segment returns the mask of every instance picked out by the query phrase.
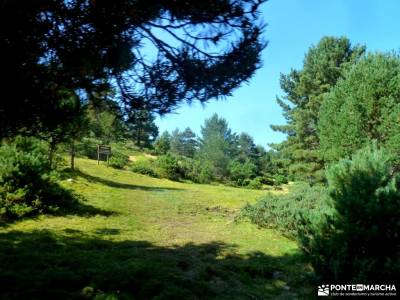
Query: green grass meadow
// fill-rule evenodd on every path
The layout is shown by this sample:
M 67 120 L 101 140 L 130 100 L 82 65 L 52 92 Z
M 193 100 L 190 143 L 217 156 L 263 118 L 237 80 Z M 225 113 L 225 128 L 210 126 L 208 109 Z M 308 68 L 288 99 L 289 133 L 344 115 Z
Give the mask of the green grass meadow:
M 296 243 L 284 237 L 277 231 L 259 228 L 249 222 L 235 220 L 241 207 L 263 196 L 267 192 L 222 186 L 182 183 L 148 177 L 123 170 L 116 170 L 92 160 L 76 159 L 76 173 L 67 173 L 61 185 L 73 190 L 82 197 L 79 209 L 0 225 L 0 294 L 6 299 L 299 299 L 308 298 L 310 288 L 305 285 L 308 267 L 303 261 Z

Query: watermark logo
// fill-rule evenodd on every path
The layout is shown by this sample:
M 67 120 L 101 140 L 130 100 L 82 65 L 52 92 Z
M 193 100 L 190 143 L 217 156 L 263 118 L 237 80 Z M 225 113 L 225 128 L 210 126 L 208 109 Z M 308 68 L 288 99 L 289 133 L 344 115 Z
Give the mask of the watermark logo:
M 318 296 L 329 296 L 329 290 L 330 292 L 329 285 L 321 285 L 319 286 L 318 287 Z
M 396 285 L 392 284 L 325 284 L 318 286 L 318 296 L 397 296 Z

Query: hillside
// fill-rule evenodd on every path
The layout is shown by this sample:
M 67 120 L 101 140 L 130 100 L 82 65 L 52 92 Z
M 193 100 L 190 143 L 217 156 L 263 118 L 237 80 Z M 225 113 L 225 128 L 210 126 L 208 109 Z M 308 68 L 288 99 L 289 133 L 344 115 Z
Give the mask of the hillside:
M 220 186 L 188 184 L 152 178 L 126 171 L 121 171 L 99 165 L 93 160 L 77 159 L 77 173 L 65 177 L 62 184 L 82 195 L 81 208 L 72 213 L 60 213 L 56 216 L 41 216 L 36 219 L 29 219 L 0 227 L 0 272 L 2 279 L 0 293 L 10 299 L 78 298 L 113 299 L 270 299 L 284 299 L 297 297 L 292 291 L 304 292 L 300 269 L 304 269 L 299 256 L 296 244 L 272 230 L 260 230 L 245 221 L 234 222 L 238 211 L 246 202 L 252 202 L 266 192 Z

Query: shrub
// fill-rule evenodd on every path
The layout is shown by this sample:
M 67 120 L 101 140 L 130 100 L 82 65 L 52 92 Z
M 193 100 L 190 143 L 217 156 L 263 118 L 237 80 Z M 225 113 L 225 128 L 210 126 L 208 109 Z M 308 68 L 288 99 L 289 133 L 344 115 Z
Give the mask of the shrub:
M 127 165 L 129 161 L 127 156 L 119 152 L 117 152 L 113 151 L 111 156 L 109 160 L 109 165 L 114 168 L 118 169 L 122 169 Z
M 198 183 L 204 183 L 202 184 L 211 183 L 214 179 L 214 169 L 210 163 L 208 162 L 204 162 L 196 161 L 195 164 L 195 168 L 196 166 L 195 172 L 193 176 L 193 181 L 197 182 Z
M 97 145 L 102 143 L 100 142 L 102 141 L 92 138 L 83 138 L 81 142 L 76 143 L 75 147 L 76 155 L 79 156 L 83 156 L 92 159 L 96 159 L 97 161 Z
M 261 181 L 261 178 L 259 177 L 257 177 L 251 180 L 250 181 L 247 185 L 248 188 L 253 189 L 262 189 L 263 185 Z
M 346 282 L 350 283 L 365 282 L 377 283 L 382 282 L 390 282 L 395 278 L 399 278 L 400 257 L 399 253 L 400 245 L 399 240 L 400 224 L 399 220 L 400 204 L 400 175 L 393 175 L 389 156 L 382 150 L 378 150 L 376 146 L 372 146 L 360 151 L 353 156 L 352 160 L 345 159 L 341 161 L 327 172 L 330 200 L 330 205 L 333 210 L 332 215 L 326 215 L 319 220 L 304 218 L 304 226 L 301 231 L 300 242 L 303 250 L 311 262 L 318 277 L 326 282 Z
M 188 179 L 197 182 L 196 178 L 198 174 L 197 173 L 197 165 L 195 160 L 191 158 L 180 156 L 178 160 L 178 164 L 180 169 L 180 174 L 182 179 Z
M 213 170 L 208 162 L 204 162 L 190 158 L 184 157 L 183 156 L 179 158 L 178 162 L 180 170 L 181 178 L 183 179 L 187 179 L 194 182 L 199 183 L 210 183 L 213 178 Z
M 229 176 L 232 181 L 237 185 L 242 186 L 244 185 L 244 180 L 247 179 L 255 178 L 257 166 L 248 160 L 243 163 L 237 160 L 235 160 L 230 163 L 228 167 L 229 169 Z
M 283 184 L 287 184 L 288 182 L 288 180 L 286 176 L 279 174 L 278 174 L 274 176 L 274 185 L 278 186 Z
M 326 191 L 324 187 L 320 186 L 310 187 L 306 185 L 298 185 L 293 187 L 288 194 L 279 195 L 269 194 L 252 205 L 248 204 L 242 209 L 240 216 L 248 218 L 254 223 L 261 227 L 278 229 L 288 236 L 293 237 L 297 237 L 297 231 L 302 224 L 302 216 L 305 215 L 312 218 L 317 217 L 328 208 L 323 200 L 326 196 Z
M 137 173 L 153 177 L 158 177 L 158 176 L 153 165 L 152 161 L 142 160 L 144 161 L 138 161 L 133 163 L 131 167 L 131 171 Z
M 273 178 L 272 178 L 268 176 L 264 175 L 264 176 L 258 178 L 260 178 L 260 182 L 263 184 L 268 185 L 274 185 L 274 181 Z
M 175 156 L 168 154 L 165 155 L 159 156 L 155 162 L 157 174 L 162 178 L 166 178 L 172 180 L 180 180 L 182 176 L 182 170 L 179 164 L 178 160 Z
M 69 197 L 69 193 L 59 186 L 56 181 L 55 174 L 51 170 L 46 151 L 33 139 L 25 138 L 18 138 L 12 143 L 0 146 L 0 218 L 9 219 L 15 219 L 30 214 L 53 211 L 63 204 L 64 200 Z

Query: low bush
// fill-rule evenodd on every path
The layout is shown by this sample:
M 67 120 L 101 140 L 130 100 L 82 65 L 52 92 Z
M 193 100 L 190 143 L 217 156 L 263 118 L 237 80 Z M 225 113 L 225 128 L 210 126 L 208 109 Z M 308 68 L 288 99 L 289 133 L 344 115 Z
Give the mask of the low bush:
M 97 159 L 97 145 L 101 144 L 101 141 L 93 138 L 83 138 L 81 142 L 76 143 L 75 148 L 76 155 L 86 157 L 92 159 Z
M 283 184 L 287 184 L 288 182 L 288 180 L 286 176 L 278 174 L 274 176 L 274 185 L 278 186 Z
M 191 158 L 183 157 L 179 157 L 178 163 L 180 168 L 180 172 L 182 179 L 186 179 L 196 183 L 210 183 L 213 179 L 212 173 L 212 169 L 207 162 L 203 162 Z
M 262 189 L 263 185 L 261 181 L 261 178 L 260 177 L 256 177 L 256 178 L 250 180 L 248 184 L 247 183 L 247 188 L 254 189 L 258 189 L 256 190 Z
M 271 177 L 265 175 L 261 177 L 258 178 L 260 178 L 260 182 L 263 184 L 272 186 L 273 184 L 274 186 L 274 179 Z
M 155 170 L 154 164 L 152 161 L 142 160 L 144 161 L 140 161 L 134 162 L 131 166 L 131 171 L 137 173 L 153 177 L 158 177 L 157 173 Z
M 125 155 L 119 152 L 113 151 L 111 156 L 109 160 L 109 166 L 110 166 L 117 169 L 122 169 L 127 165 L 129 161 L 128 156 Z
M 269 194 L 252 205 L 248 204 L 242 209 L 240 216 L 250 219 L 254 223 L 261 227 L 278 229 L 284 234 L 293 238 L 297 236 L 297 232 L 303 224 L 302 220 L 305 215 L 309 218 L 314 219 L 329 209 L 324 200 L 326 197 L 326 189 L 321 186 L 310 187 L 302 184 L 291 188 L 290 192 L 286 194 L 280 195 Z
M 244 180 L 247 179 L 251 179 L 255 177 L 256 175 L 256 170 L 257 168 L 255 164 L 254 164 L 249 160 L 248 160 L 243 163 L 237 160 L 233 160 L 229 165 L 228 167 L 229 171 L 229 176 L 230 180 L 234 182 L 237 186 L 245 186 Z
M 197 181 L 196 177 L 198 176 L 197 167 L 197 161 L 191 158 L 181 156 L 180 158 L 179 156 L 178 162 L 180 170 L 180 174 L 182 178 L 183 179 L 187 179 L 194 182 L 198 182 Z
M 0 218 L 5 219 L 13 219 L 36 213 L 47 212 L 52 212 L 56 210 L 70 197 L 69 192 L 57 184 L 55 174 L 52 170 L 48 160 L 46 151 L 34 139 L 28 138 L 18 138 L 12 143 L 0 145 Z
M 350 160 L 346 159 L 331 167 L 327 174 L 330 200 L 329 204 L 334 213 L 324 215 L 319 219 L 304 218 L 304 225 L 300 231 L 299 239 L 303 250 L 310 261 L 319 280 L 325 282 L 341 282 L 356 283 L 360 282 L 377 283 L 386 283 L 400 277 L 399 271 L 400 259 L 400 240 L 399 236 L 400 228 L 399 216 L 400 210 L 400 174 L 394 174 L 390 156 L 382 150 L 378 150 L 376 146 L 372 146 L 360 151 Z
M 198 173 L 194 177 L 194 181 L 198 183 L 206 184 L 207 183 L 211 183 L 214 179 L 214 170 L 211 164 L 207 162 L 202 163 L 198 161 L 197 163 L 197 167 Z
M 179 164 L 179 162 L 178 158 L 170 154 L 166 154 L 166 155 L 159 156 L 155 162 L 156 170 L 157 174 L 162 178 L 166 178 L 172 180 L 178 181 L 182 178 L 182 174 L 183 172 Z

